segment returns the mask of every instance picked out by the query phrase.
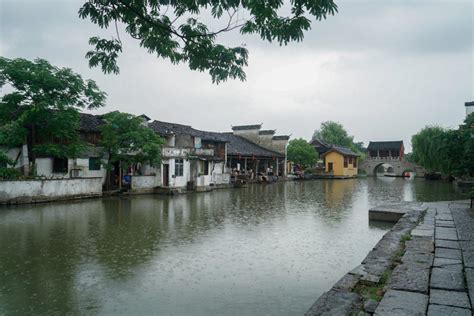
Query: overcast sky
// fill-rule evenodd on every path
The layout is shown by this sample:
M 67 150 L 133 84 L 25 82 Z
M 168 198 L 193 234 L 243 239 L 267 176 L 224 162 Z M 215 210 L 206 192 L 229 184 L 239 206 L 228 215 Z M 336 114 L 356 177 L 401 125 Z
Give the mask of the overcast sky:
M 336 1 L 340 13 L 320 22 L 314 22 L 302 43 L 293 43 L 286 47 L 263 42 L 252 36 L 241 36 L 237 33 L 227 35 L 221 40 L 232 45 L 246 44 L 250 52 L 246 82 L 231 81 L 218 85 L 212 84 L 208 74 L 191 71 L 185 64 L 177 66 L 148 54 L 122 31 L 121 38 L 125 43 L 124 52 L 119 59 L 120 75 L 103 75 L 99 69 L 90 69 L 84 56 L 88 49 L 88 38 L 98 34 L 113 36 L 115 31 L 101 31 L 89 21 L 79 19 L 77 13 L 82 1 L 76 0 L 0 0 L 0 54 L 5 57 L 44 58 L 58 66 L 69 67 L 87 78 L 95 80 L 108 95 L 107 106 L 96 113 L 118 110 L 138 114 L 144 113 L 155 119 L 191 125 L 199 129 L 215 131 L 228 131 L 232 125 L 263 123 L 264 129 L 277 129 L 277 133 L 309 139 L 323 121 L 333 120 L 342 123 L 357 141 L 384 140 L 403 140 L 409 149 L 411 136 L 427 124 L 454 128 L 464 120 L 464 102 L 474 100 L 474 6 L 472 0 L 380 1 Z

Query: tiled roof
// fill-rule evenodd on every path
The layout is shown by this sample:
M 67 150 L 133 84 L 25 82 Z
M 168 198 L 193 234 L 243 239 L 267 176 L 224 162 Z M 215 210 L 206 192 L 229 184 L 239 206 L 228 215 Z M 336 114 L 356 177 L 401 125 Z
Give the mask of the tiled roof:
M 251 130 L 260 129 L 262 125 L 263 124 L 256 124 L 252 125 L 248 125 L 232 126 L 232 130 Z
M 104 123 L 101 116 L 99 115 L 94 115 L 85 113 L 81 113 L 80 122 L 80 130 L 86 132 L 100 132 L 100 126 Z
M 468 106 L 474 106 L 474 101 L 469 101 L 471 102 L 465 102 L 465 106 L 467 107 Z
M 278 136 L 273 136 L 272 139 L 275 140 L 289 140 L 290 136 L 288 135 L 276 135 Z
M 399 150 L 403 144 L 403 141 L 382 141 L 374 142 L 370 141 L 368 146 L 368 150 L 389 150 L 393 149 L 395 150 Z
M 227 149 L 227 154 L 235 156 L 239 155 L 244 156 L 267 157 L 276 157 L 283 158 L 284 156 L 283 154 L 273 151 L 264 148 L 242 137 L 236 135 L 224 133 L 220 134 L 226 137 L 228 142 Z
M 259 133 L 259 135 L 274 135 L 276 131 L 274 130 L 260 130 Z
M 210 132 L 197 130 L 188 125 L 185 125 L 167 122 L 157 121 L 156 120 L 148 124 L 154 131 L 160 135 L 164 136 L 173 134 L 182 135 L 190 135 L 194 137 L 199 137 L 203 140 L 206 140 L 220 142 L 227 142 L 226 137 L 221 133 Z
M 326 151 L 322 154 L 323 156 L 328 154 L 333 151 L 337 152 L 345 156 L 359 156 L 357 153 L 353 152 L 350 148 L 339 146 L 332 145 L 330 149 Z

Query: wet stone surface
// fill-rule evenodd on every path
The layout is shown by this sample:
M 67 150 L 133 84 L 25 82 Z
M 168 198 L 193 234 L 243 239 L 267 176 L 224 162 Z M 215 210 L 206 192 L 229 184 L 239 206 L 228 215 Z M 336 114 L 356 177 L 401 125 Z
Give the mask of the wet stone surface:
M 465 309 L 451 306 L 438 305 L 434 305 L 430 304 L 428 308 L 428 312 L 427 315 L 430 316 L 471 316 L 471 313 L 469 309 Z
M 436 245 L 436 247 L 444 248 L 457 249 L 461 249 L 460 243 L 457 241 L 448 240 L 436 239 L 435 243 Z
M 451 265 L 460 265 L 462 264 L 462 260 L 458 259 L 438 258 L 435 258 L 433 263 L 433 267 L 443 267 Z
M 388 286 L 390 289 L 424 293 L 428 293 L 430 271 L 429 267 L 425 267 L 417 265 L 418 264 L 409 263 L 407 264 L 402 264 L 396 267 L 393 272 L 391 278 L 390 282 Z
M 404 291 L 388 290 L 385 294 L 382 300 L 379 304 L 376 310 L 374 315 L 419 315 L 424 315 L 428 304 L 428 296 L 420 293 L 416 293 Z
M 430 288 L 451 290 L 458 291 L 462 291 L 465 289 L 463 276 L 462 265 L 451 265 L 441 268 L 433 268 L 431 274 Z
M 442 305 L 446 305 L 469 309 L 470 305 L 468 296 L 466 292 L 460 292 L 440 290 L 432 289 L 430 292 L 429 304 L 433 304 Z
M 432 239 L 433 238 L 419 237 L 411 237 L 413 238 L 405 243 L 405 248 L 407 252 L 410 251 L 424 254 L 434 252 L 434 243 Z
M 455 228 L 440 227 L 436 227 L 435 234 L 435 238 L 437 239 L 452 240 L 457 241 L 458 239 L 457 232 Z
M 330 290 L 321 296 L 309 310 L 304 314 L 308 316 L 311 315 L 350 315 L 353 311 L 362 309 L 362 303 L 358 294 L 352 292 L 346 291 L 342 291 Z
M 462 260 L 462 256 L 461 251 L 456 249 L 442 248 L 436 248 L 435 253 L 435 257 L 438 258 L 444 258 L 453 259 Z

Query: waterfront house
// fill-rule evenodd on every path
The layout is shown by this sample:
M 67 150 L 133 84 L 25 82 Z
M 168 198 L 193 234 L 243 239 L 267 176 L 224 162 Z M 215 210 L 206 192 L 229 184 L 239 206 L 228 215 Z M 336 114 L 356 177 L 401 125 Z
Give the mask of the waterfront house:
M 370 141 L 368 147 L 368 159 L 373 160 L 404 161 L 404 146 L 403 141 Z
M 233 170 L 241 171 L 255 175 L 259 173 L 264 174 L 270 172 L 274 175 L 284 177 L 287 175 L 287 146 L 290 136 L 286 135 L 276 135 L 276 130 L 261 130 L 262 124 L 256 124 L 252 125 L 248 125 L 232 126 L 232 133 L 224 133 L 228 143 L 227 154 L 227 167 Z
M 155 132 L 165 139 L 165 143 L 162 150 L 162 162 L 161 167 L 155 170 L 158 177 L 157 181 L 160 187 L 167 189 L 192 190 L 206 190 L 212 187 L 230 184 L 230 174 L 225 170 L 227 139 L 223 134 L 198 130 L 187 125 L 158 121 L 153 121 L 149 125 Z
M 322 156 L 325 162 L 325 172 L 329 175 L 338 178 L 347 178 L 356 177 L 358 173 L 358 154 L 355 153 L 350 149 L 346 147 L 334 146 L 334 145 L 323 153 Z

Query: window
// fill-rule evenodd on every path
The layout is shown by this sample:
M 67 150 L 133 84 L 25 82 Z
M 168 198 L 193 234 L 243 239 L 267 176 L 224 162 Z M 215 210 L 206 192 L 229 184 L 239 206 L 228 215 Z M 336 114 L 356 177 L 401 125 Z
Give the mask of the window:
M 353 162 L 353 158 L 351 157 L 349 157 L 349 164 L 352 164 Z
M 175 176 L 183 176 L 184 172 L 184 163 L 183 159 L 175 159 Z
M 353 160 L 353 167 L 356 168 L 357 166 L 357 157 L 354 157 Z
M 348 166 L 348 157 L 344 157 L 344 168 L 347 168 Z
M 68 159 L 66 158 L 53 158 L 53 173 L 67 173 L 68 171 Z
M 101 162 L 99 157 L 90 157 L 89 160 L 89 170 L 93 171 L 100 170 L 101 170 Z

